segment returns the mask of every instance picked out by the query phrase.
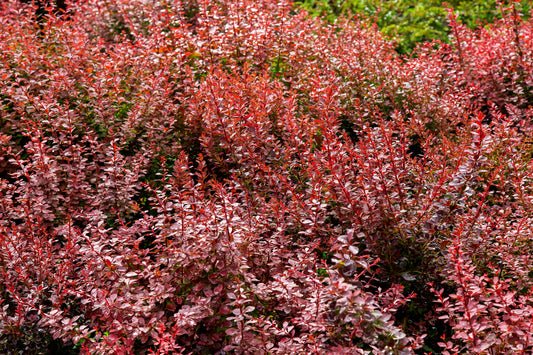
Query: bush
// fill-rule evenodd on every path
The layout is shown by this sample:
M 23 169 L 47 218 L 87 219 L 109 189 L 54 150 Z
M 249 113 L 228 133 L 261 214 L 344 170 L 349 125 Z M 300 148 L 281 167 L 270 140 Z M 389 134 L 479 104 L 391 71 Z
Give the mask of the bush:
M 302 0 L 295 3 L 312 14 L 319 15 L 333 21 L 340 15 L 356 14 L 373 19 L 383 33 L 397 40 L 397 52 L 404 54 L 411 53 L 416 46 L 424 42 L 430 42 L 434 40 L 449 42 L 450 28 L 447 19 L 447 8 L 451 6 L 458 15 L 460 19 L 468 28 L 472 29 L 493 23 L 502 17 L 502 11 L 513 3 L 522 10 L 522 14 L 529 15 L 531 8 L 529 1 L 519 1 L 477 0 L 471 1 L 453 0 L 449 1 L 433 0 L 416 1 L 410 0 L 350 0 L 346 1 Z
M 407 354 L 428 352 L 513 353 L 531 351 L 531 206 L 532 26 L 511 7 L 494 26 L 474 32 L 449 15 L 453 36 L 450 45 L 419 47 L 413 58 L 401 58 L 373 25 L 342 18 L 332 24 L 297 11 L 289 1 L 89 1 L 70 3 L 67 18 L 51 13 L 38 25 L 31 20 L 34 7 L 7 0 L 0 6 L 0 100 L 0 194 L 0 349 L 5 353 L 63 348 L 82 353 L 259 353 Z

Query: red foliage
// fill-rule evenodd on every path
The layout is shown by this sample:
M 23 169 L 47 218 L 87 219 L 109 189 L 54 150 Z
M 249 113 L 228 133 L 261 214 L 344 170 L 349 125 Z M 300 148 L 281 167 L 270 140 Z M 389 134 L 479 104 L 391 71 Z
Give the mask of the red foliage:
M 51 341 L 47 334 L 85 353 L 318 353 L 415 353 L 442 348 L 449 353 L 527 353 L 533 350 L 531 292 L 532 187 L 531 141 L 533 50 L 531 22 L 522 21 L 513 7 L 495 26 L 474 33 L 450 18 L 455 34 L 453 46 L 420 47 L 415 57 L 401 58 L 374 27 L 343 18 L 332 25 L 293 11 L 290 1 L 254 0 L 229 1 L 87 0 L 69 4 L 69 16 L 48 15 L 38 24 L 31 19 L 33 8 L 12 0 L 0 4 L 0 197 L 0 349 L 41 352 Z

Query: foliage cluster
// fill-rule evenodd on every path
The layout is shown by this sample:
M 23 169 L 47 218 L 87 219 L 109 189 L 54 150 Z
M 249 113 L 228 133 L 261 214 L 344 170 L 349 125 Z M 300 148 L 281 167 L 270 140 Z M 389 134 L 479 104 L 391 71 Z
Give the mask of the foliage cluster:
M 333 24 L 294 10 L 292 2 L 283 0 L 88 0 L 71 3 L 66 14 L 49 13 L 39 22 L 34 21 L 35 7 L 8 0 L 0 5 L 0 353 L 42 353 L 58 347 L 85 354 L 182 353 L 209 354 L 407 354 L 428 352 L 486 354 L 524 354 L 533 351 L 532 239 L 533 235 L 533 94 L 533 26 L 511 5 L 494 25 L 474 32 L 449 15 L 452 38 L 450 45 L 420 47 L 412 58 L 401 58 L 375 27 L 342 17 Z
M 397 50 L 404 54 L 412 52 L 416 45 L 421 43 L 435 40 L 448 41 L 450 32 L 447 19 L 448 8 L 453 8 L 462 22 L 472 29 L 492 23 L 502 17 L 502 11 L 505 7 L 514 2 L 516 7 L 520 7 L 522 14 L 528 16 L 531 10 L 531 2 L 527 0 L 517 1 L 481 0 L 343 0 L 300 0 L 295 3 L 301 8 L 305 9 L 314 15 L 318 15 L 333 21 L 340 15 L 357 14 L 373 19 L 383 33 L 397 40 Z

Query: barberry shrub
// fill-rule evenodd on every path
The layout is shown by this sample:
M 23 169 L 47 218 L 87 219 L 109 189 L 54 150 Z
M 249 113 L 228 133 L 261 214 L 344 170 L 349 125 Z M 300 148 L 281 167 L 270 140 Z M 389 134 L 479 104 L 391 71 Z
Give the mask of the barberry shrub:
M 61 351 L 88 354 L 173 353 L 300 354 L 305 353 L 358 354 L 403 354 L 433 352 L 489 354 L 532 351 L 531 190 L 532 25 L 512 6 L 495 26 L 477 31 L 467 29 L 450 13 L 452 44 L 420 46 L 412 57 L 398 57 L 392 45 L 371 25 L 343 18 L 331 24 L 293 9 L 291 1 L 86 0 L 68 3 L 68 14 L 49 12 L 37 23 L 34 16 L 36 7 L 9 0 L 0 4 L 0 305 L 0 349 L 5 353 Z

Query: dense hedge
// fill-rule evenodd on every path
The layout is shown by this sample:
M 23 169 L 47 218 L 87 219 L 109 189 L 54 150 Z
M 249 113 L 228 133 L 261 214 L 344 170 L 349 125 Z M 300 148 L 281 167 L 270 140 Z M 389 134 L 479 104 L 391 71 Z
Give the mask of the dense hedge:
M 417 353 L 524 354 L 533 351 L 532 239 L 533 235 L 532 147 L 533 27 L 513 6 L 502 9 L 504 18 L 479 31 L 470 30 L 450 14 L 451 44 L 419 46 L 415 55 L 404 59 L 374 26 L 341 17 L 333 23 L 298 12 L 290 1 L 258 0 L 221 1 L 209 0 L 90 0 L 68 3 L 67 13 L 48 11 L 37 21 L 34 7 L 7 0 L 0 5 L 0 352 L 10 354 L 63 352 L 93 354 L 193 353 L 198 354 L 406 354 Z

